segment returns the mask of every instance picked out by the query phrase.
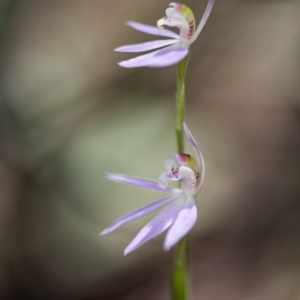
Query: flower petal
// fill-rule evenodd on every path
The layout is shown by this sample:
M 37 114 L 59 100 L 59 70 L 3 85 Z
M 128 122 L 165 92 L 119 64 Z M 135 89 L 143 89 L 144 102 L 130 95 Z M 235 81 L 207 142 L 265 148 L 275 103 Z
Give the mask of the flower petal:
M 137 235 L 133 240 L 126 248 L 124 251 L 124 255 L 125 255 L 139 247 L 146 242 L 160 234 L 172 225 L 178 214 L 182 209 L 184 201 L 186 196 L 182 196 L 181 198 L 176 200 L 166 207 L 149 222 Z
M 184 121 L 183 125 L 185 132 L 186 135 L 190 141 L 195 153 L 198 166 L 200 174 L 200 181 L 198 186 L 198 190 L 199 192 L 202 187 L 205 175 L 205 165 L 203 156 L 196 141 L 193 136 L 188 127 L 186 123 Z
M 181 181 L 181 183 L 180 185 L 183 192 L 188 195 L 195 195 L 199 192 L 198 190 L 198 186 L 196 177 L 194 172 L 191 168 L 184 166 L 182 166 L 179 168 L 178 177 Z
M 202 30 L 208 19 L 212 10 L 215 0 L 209 0 L 209 1 L 206 8 L 199 25 L 193 37 L 193 41 L 195 41 Z
M 165 26 L 178 27 L 180 31 L 180 40 L 189 44 L 192 37 L 195 31 L 195 21 L 193 13 L 190 8 L 185 5 L 178 3 L 172 2 L 166 10 L 166 15 L 163 19 L 158 20 L 157 25 L 159 28 L 163 28 Z
M 180 239 L 184 237 L 191 229 L 194 225 L 196 221 L 197 217 L 197 210 L 194 199 L 193 197 L 189 197 L 186 201 L 186 205 L 182 208 L 173 224 L 169 230 L 166 236 L 164 243 L 164 250 L 167 251 L 171 249 L 174 245 L 178 243 Z
M 169 192 L 173 190 L 174 189 L 170 188 L 159 182 L 149 180 L 141 178 L 133 177 L 125 175 L 119 174 L 104 173 L 103 176 L 113 181 L 119 182 L 143 188 L 146 188 L 161 191 Z
M 116 48 L 115 51 L 120 52 L 141 52 L 155 49 L 160 48 L 164 46 L 170 45 L 175 43 L 179 41 L 175 39 L 170 39 L 168 40 L 159 40 L 142 43 L 130 45 L 127 45 Z
M 135 29 L 142 32 L 153 35 L 168 37 L 179 39 L 179 35 L 172 31 L 165 29 L 160 29 L 155 26 L 145 24 L 133 21 L 129 21 L 125 23 Z
M 169 46 L 158 51 L 154 57 L 152 57 L 147 66 L 150 67 L 165 67 L 170 66 L 176 64 L 182 60 L 188 53 L 188 49 L 183 47 L 174 47 L 174 45 Z
M 173 180 L 178 181 L 178 174 L 179 166 L 180 166 L 176 157 L 176 155 L 172 155 L 169 157 L 164 161 L 164 165 L 166 170 L 160 175 L 159 180 L 163 183 L 167 182 L 165 181 Z
M 172 65 L 177 63 L 183 59 L 188 53 L 188 49 L 182 47 L 178 47 L 178 43 L 165 48 L 140 56 L 124 61 L 120 62 L 119 65 L 123 67 L 130 68 L 147 66 L 145 67 L 164 67 Z
M 140 208 L 129 213 L 124 215 L 116 220 L 108 227 L 101 232 L 100 235 L 104 235 L 122 226 L 127 223 L 144 216 L 148 214 L 166 204 L 174 200 L 180 196 L 180 194 L 173 194 L 169 196 L 155 201 Z

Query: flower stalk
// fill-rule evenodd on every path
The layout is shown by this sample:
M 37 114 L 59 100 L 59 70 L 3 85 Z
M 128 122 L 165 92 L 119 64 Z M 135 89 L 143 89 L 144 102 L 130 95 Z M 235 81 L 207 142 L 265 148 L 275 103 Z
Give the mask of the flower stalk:
M 188 61 L 188 54 L 183 60 L 179 62 L 178 66 L 177 75 L 177 89 L 176 93 L 175 114 L 175 129 L 177 145 L 177 149 L 178 153 L 184 153 L 184 141 L 183 126 L 185 110 L 185 83 L 184 78 L 185 80 L 186 69 Z
M 172 276 L 172 299 L 175 300 L 184 300 L 188 299 L 188 256 L 187 241 L 187 237 L 183 237 L 179 242 L 176 247 L 175 252 L 175 258 Z
M 187 237 L 183 237 L 179 242 L 176 247 L 175 252 L 175 259 L 173 268 L 172 279 L 172 296 L 173 300 L 186 300 L 188 295 L 188 256 Z M 176 93 L 175 114 L 175 125 L 177 148 L 178 153 L 184 153 L 184 137 L 183 133 L 184 131 L 183 126 L 185 110 L 185 77 L 188 60 L 188 54 L 183 60 L 178 63 L 177 76 L 177 89 Z

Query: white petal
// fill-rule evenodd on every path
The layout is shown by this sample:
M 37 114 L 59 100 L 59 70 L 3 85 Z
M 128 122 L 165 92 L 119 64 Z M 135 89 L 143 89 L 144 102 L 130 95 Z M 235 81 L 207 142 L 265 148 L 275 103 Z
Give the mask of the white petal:
M 179 169 L 178 177 L 181 181 L 181 188 L 184 194 L 185 193 L 187 195 L 196 195 L 198 192 L 198 188 L 194 171 L 190 168 L 185 166 L 181 166 Z
M 172 180 L 178 181 L 178 174 L 179 166 L 178 160 L 175 155 L 171 155 L 171 156 L 167 158 L 164 162 L 165 169 L 166 171 L 161 174 L 159 180 L 164 183 L 167 181 Z

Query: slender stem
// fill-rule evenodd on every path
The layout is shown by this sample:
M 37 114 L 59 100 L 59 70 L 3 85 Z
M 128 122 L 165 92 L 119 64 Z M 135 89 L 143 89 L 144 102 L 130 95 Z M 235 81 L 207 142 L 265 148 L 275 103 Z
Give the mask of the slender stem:
M 185 84 L 184 82 L 187 64 L 188 60 L 188 56 L 186 56 L 183 60 L 179 62 L 178 66 L 177 77 L 177 89 L 176 93 L 175 114 L 175 127 L 176 135 L 177 147 L 178 153 L 182 153 L 184 150 L 183 131 L 183 127 L 185 108 Z
M 187 300 L 188 294 L 188 260 L 187 237 L 182 238 L 176 246 L 175 255 L 175 260 L 173 268 L 172 279 L 172 300 Z M 184 117 L 185 109 L 185 85 L 184 81 L 188 59 L 188 55 L 178 64 L 177 81 L 176 103 L 175 108 L 175 129 L 177 145 L 177 149 L 178 153 L 183 153 L 184 149 L 183 128 Z
M 180 240 L 176 247 L 175 254 L 175 260 L 173 269 L 172 280 L 172 299 L 175 300 L 184 300 L 188 299 L 188 268 L 187 241 L 187 237 L 184 237 L 184 238 Z

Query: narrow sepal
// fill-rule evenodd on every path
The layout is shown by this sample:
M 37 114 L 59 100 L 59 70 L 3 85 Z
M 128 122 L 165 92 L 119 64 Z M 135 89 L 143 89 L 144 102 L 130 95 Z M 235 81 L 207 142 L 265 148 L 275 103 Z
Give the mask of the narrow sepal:
M 166 207 L 151 220 L 137 235 L 129 245 L 125 248 L 124 255 L 125 255 L 141 246 L 143 244 L 153 238 L 157 236 L 170 227 L 183 207 L 183 201 L 185 196 L 182 196 L 182 199 L 178 199 L 171 203 Z
M 130 21 L 126 22 L 127 25 L 137 30 L 148 34 L 172 38 L 179 39 L 179 35 L 172 31 L 165 29 L 160 29 L 155 26 L 145 24 L 133 21 Z
M 196 141 L 193 136 L 188 127 L 186 123 L 184 121 L 183 125 L 185 132 L 185 133 L 189 140 L 192 146 L 195 153 L 197 163 L 200 174 L 200 181 L 197 189 L 198 189 L 199 192 L 203 184 L 205 176 L 205 165 L 203 156 Z
M 180 196 L 181 195 L 175 194 L 173 194 L 169 196 L 155 201 L 140 208 L 122 216 L 116 220 L 109 226 L 100 233 L 100 235 L 104 235 L 122 226 L 127 223 L 144 216 L 150 213 L 164 205 L 174 200 Z
M 202 30 L 208 19 L 211 13 L 215 0 L 209 0 L 209 1 L 206 8 L 201 20 L 197 29 L 193 37 L 193 41 L 195 41 Z
M 119 65 L 123 67 L 129 68 L 142 67 L 146 66 L 147 67 L 164 67 L 176 64 L 184 58 L 188 54 L 188 49 L 181 47 L 177 47 L 179 45 L 175 44 L 165 48 L 140 56 L 124 61 L 120 62 Z
M 168 192 L 172 191 L 172 188 L 170 188 L 159 182 L 154 181 L 146 179 L 119 174 L 106 173 L 102 175 L 110 180 L 139 187 L 144 188 L 155 190 Z
M 167 40 L 159 40 L 142 43 L 129 45 L 122 46 L 115 49 L 115 51 L 120 52 L 142 52 L 150 50 L 156 49 L 169 45 L 173 44 L 177 42 L 178 41 L 174 39 L 171 39 Z

